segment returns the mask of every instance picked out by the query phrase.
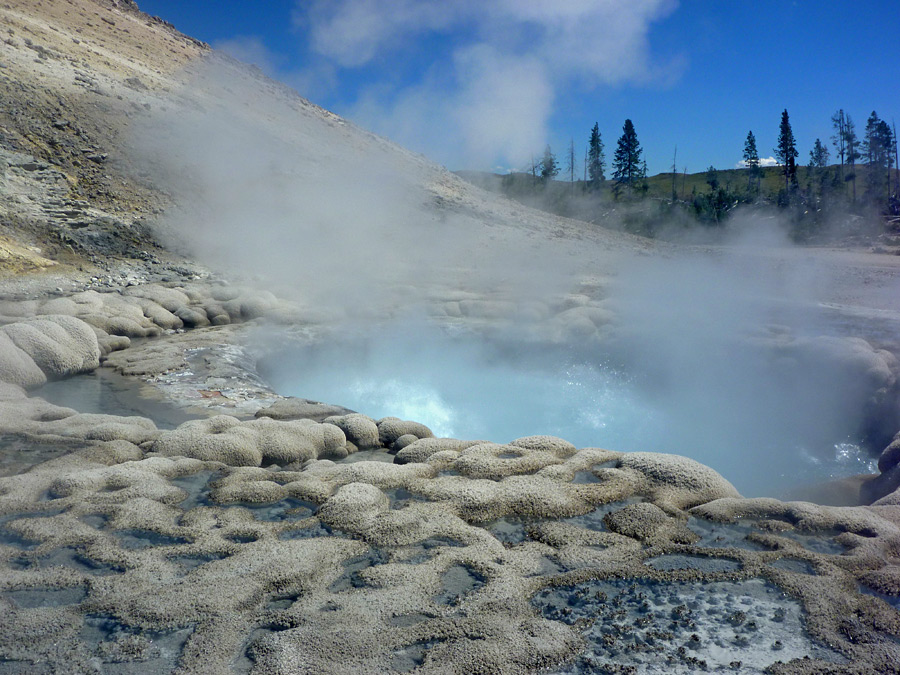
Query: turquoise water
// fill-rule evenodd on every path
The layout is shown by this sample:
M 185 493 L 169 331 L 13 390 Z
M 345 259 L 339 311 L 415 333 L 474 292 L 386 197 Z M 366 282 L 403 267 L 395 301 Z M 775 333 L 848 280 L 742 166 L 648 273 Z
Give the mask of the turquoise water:
M 875 471 L 875 456 L 859 443 L 859 402 L 846 395 L 847 387 L 832 386 L 819 368 L 807 382 L 795 373 L 792 380 L 754 353 L 724 350 L 708 354 L 709 365 L 683 368 L 676 379 L 660 375 L 657 362 L 633 357 L 625 368 L 623 359 L 589 353 L 572 346 L 547 348 L 528 347 L 408 330 L 394 335 L 326 342 L 269 355 L 260 363 L 262 372 L 278 393 L 339 404 L 376 418 L 392 416 L 424 422 L 439 436 L 507 442 L 526 435 L 552 434 L 581 447 L 604 447 L 612 450 L 666 452 L 689 456 L 719 471 L 747 496 L 791 496 L 792 488 Z M 39 394 L 52 402 L 88 412 L 151 416 L 161 428 L 172 428 L 190 416 L 146 394 L 141 384 L 102 369 L 94 373 L 48 384 Z M 16 473 L 48 457 L 13 438 L 0 438 L 0 474 Z
M 842 414 L 847 402 L 831 396 L 829 387 L 817 387 L 813 393 L 798 389 L 796 382 L 783 382 L 777 372 L 765 372 L 739 355 L 716 356 L 722 363 L 735 363 L 735 371 L 702 372 L 682 387 L 640 370 L 640 362 L 627 369 L 613 361 L 564 348 L 522 350 L 447 337 L 399 335 L 389 338 L 328 343 L 276 354 L 263 362 L 263 373 L 278 393 L 342 405 L 376 418 L 394 416 L 426 423 L 437 436 L 507 442 L 523 436 L 539 434 L 557 435 L 580 447 L 603 447 L 611 450 L 667 452 L 691 457 L 718 470 L 746 496 L 780 496 L 789 488 L 874 471 L 874 459 L 857 441 L 858 416 Z

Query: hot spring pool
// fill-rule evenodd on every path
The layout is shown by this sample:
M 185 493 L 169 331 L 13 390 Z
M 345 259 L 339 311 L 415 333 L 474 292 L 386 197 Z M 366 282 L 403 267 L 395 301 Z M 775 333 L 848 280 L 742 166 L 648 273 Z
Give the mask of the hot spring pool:
M 667 452 L 689 456 L 720 471 L 746 496 L 780 496 L 794 487 L 875 471 L 874 456 L 858 443 L 859 416 L 846 414 L 847 400 L 828 391 L 805 391 L 778 379 L 778 374 L 761 372 L 749 378 L 746 359 L 720 359 L 736 363 L 734 372 L 690 372 L 675 386 L 634 362 L 626 367 L 610 356 L 587 354 L 575 347 L 532 348 L 477 340 L 470 336 L 419 335 L 414 332 L 373 338 L 336 340 L 278 352 L 262 360 L 261 371 L 278 393 L 343 405 L 374 418 L 393 416 L 424 422 L 439 436 L 506 442 L 526 435 L 553 434 L 582 447 L 602 447 L 613 450 Z

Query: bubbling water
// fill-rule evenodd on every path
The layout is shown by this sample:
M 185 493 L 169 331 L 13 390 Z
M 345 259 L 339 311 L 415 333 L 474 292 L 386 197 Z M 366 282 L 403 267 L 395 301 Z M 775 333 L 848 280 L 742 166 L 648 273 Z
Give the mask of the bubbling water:
M 609 358 L 593 357 L 573 348 L 524 348 L 467 337 L 436 335 L 410 337 L 395 336 L 385 339 L 352 339 L 323 342 L 267 357 L 260 366 L 278 393 L 340 404 L 375 418 L 395 416 L 425 423 L 439 436 L 507 443 L 522 436 L 544 434 L 559 436 L 580 447 L 601 447 L 622 452 L 643 451 L 666 452 L 689 456 L 719 471 L 745 495 L 779 495 L 789 488 L 874 471 L 873 459 L 851 436 L 850 426 L 831 439 L 805 415 L 793 423 L 778 391 L 767 402 L 764 390 L 753 405 L 720 399 L 720 390 L 700 393 L 708 399 L 698 399 L 696 391 L 680 396 L 660 395 L 650 376 L 628 371 Z

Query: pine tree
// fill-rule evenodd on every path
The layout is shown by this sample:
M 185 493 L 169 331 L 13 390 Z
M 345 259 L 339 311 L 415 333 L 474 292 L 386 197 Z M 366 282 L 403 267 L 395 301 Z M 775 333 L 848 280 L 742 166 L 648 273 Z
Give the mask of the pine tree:
M 874 110 L 867 121 L 864 139 L 861 145 L 862 151 L 867 163 L 866 182 L 868 195 L 872 198 L 879 199 L 881 195 L 890 196 L 890 171 L 893 163 L 894 147 L 894 141 L 891 129 L 884 120 L 880 119 Z
M 756 184 L 756 191 L 758 196 L 761 172 L 760 169 L 760 162 L 755 137 L 751 129 L 748 133 L 744 146 L 743 159 L 745 164 L 748 169 L 748 193 L 752 188 L 754 181 Z
M 811 189 L 812 189 L 814 179 L 817 184 L 821 193 L 825 180 L 825 175 L 829 159 L 829 153 L 827 146 L 823 145 L 820 139 L 816 138 L 813 149 L 810 152 L 810 158 L 807 173 Z
M 824 169 L 828 166 L 829 154 L 827 147 L 822 144 L 820 139 L 816 138 L 813 149 L 810 152 L 810 168 Z
M 641 177 L 641 157 L 642 151 L 631 119 L 626 119 L 623 128 L 623 134 L 618 140 L 612 167 L 617 192 L 623 185 L 629 190 L 633 189 L 635 181 Z
M 855 163 L 861 156 L 859 152 L 860 142 L 856 134 L 855 125 L 850 115 L 845 114 L 844 119 L 844 148 L 847 160 L 848 171 L 845 177 L 845 181 L 852 181 L 852 199 L 856 203 L 856 184 Z
M 892 194 L 891 185 L 891 175 L 896 153 L 896 147 L 897 139 L 890 126 L 886 121 L 882 120 L 879 125 L 884 154 L 883 166 L 885 170 L 886 195 L 889 200 Z
M 788 193 L 797 186 L 796 169 L 796 159 L 799 154 L 797 150 L 789 119 L 787 110 L 785 109 L 782 114 L 779 135 L 777 145 L 774 151 L 775 156 L 783 167 L 783 172 L 785 179 L 785 192 Z
M 877 163 L 880 159 L 880 145 L 878 137 L 878 128 L 880 119 L 875 111 L 872 112 L 867 121 L 864 136 L 861 145 L 861 151 L 866 163 L 870 165 Z
M 605 179 L 604 172 L 605 158 L 603 150 L 604 146 L 597 122 L 595 123 L 590 136 L 588 150 L 588 162 L 587 169 L 590 189 L 595 190 L 601 186 Z
M 547 181 L 558 175 L 559 171 L 559 167 L 555 156 L 552 152 L 550 145 L 548 144 L 545 149 L 543 158 L 540 163 L 541 169 L 541 176 L 542 180 Z
M 892 194 L 895 200 L 900 193 L 900 151 L 898 151 L 898 137 L 895 123 L 892 121 L 893 142 L 892 146 L 894 162 L 895 186 L 894 190 Z
M 839 178 L 842 182 L 844 179 L 845 148 L 845 114 L 842 108 L 833 114 L 831 119 L 834 131 L 835 132 L 831 139 L 836 151 L 840 158 L 840 169 Z

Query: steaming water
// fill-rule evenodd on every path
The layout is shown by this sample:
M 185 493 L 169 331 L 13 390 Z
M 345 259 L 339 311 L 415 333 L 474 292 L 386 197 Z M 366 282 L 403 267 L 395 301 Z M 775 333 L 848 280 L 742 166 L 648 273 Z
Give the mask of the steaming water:
M 393 416 L 424 422 L 439 436 L 507 442 L 526 435 L 549 434 L 564 438 L 579 447 L 604 447 L 612 450 L 668 452 L 689 456 L 718 470 L 745 495 L 781 495 L 790 488 L 857 474 L 875 472 L 873 458 L 851 437 L 853 425 L 827 424 L 821 420 L 835 421 L 825 400 L 820 419 L 805 413 L 794 417 L 788 393 L 765 390 L 741 391 L 735 401 L 718 387 L 673 396 L 670 391 L 662 396 L 646 379 L 600 359 L 592 359 L 572 350 L 525 351 L 462 339 L 434 338 L 426 339 L 396 335 L 387 340 L 335 342 L 308 347 L 263 361 L 263 370 L 278 393 L 343 405 L 373 417 Z
M 583 363 L 570 364 L 558 373 L 520 371 L 506 363 L 490 364 L 485 370 L 477 364 L 442 363 L 440 367 L 443 382 L 422 383 L 412 379 L 400 377 L 372 380 L 368 374 L 357 376 L 348 383 L 350 407 L 357 406 L 370 410 L 375 417 L 391 415 L 414 420 L 425 420 L 437 436 L 461 436 L 503 442 L 526 435 L 551 434 L 565 437 L 580 446 L 595 445 L 605 439 L 636 447 L 650 440 L 646 431 L 653 426 L 658 412 L 641 408 L 627 378 L 613 371 Z M 460 369 L 466 367 L 482 371 L 475 385 L 473 374 Z M 632 430 L 627 439 L 621 436 L 623 425 Z
M 404 345 L 402 349 L 354 344 L 336 348 L 311 347 L 298 354 L 279 357 L 277 369 L 270 362 L 268 375 L 276 390 L 284 394 L 337 403 L 375 417 L 394 416 L 426 423 L 437 436 L 508 442 L 519 437 L 538 434 L 554 434 L 581 446 L 607 446 L 625 450 L 638 450 L 653 444 L 655 430 L 663 426 L 663 412 L 641 402 L 628 375 L 611 367 L 583 362 L 554 362 L 549 366 L 531 361 L 526 369 L 521 362 L 487 354 L 474 345 L 446 342 L 433 354 Z
M 792 488 L 876 470 L 873 456 L 856 440 L 852 414 L 844 416 L 847 400 L 828 398 L 834 387 L 816 387 L 825 395 L 818 400 L 808 391 L 797 391 L 776 378 L 759 377 L 748 383 L 746 363 L 735 373 L 700 378 L 668 388 L 634 362 L 629 371 L 609 360 L 569 348 L 538 349 L 442 335 L 410 329 L 386 338 L 333 341 L 267 357 L 260 366 L 278 392 L 343 405 L 376 418 L 392 416 L 424 422 L 439 436 L 507 442 L 526 435 L 550 434 L 565 438 L 579 447 L 604 447 L 614 450 L 668 452 L 689 456 L 718 470 L 745 495 L 792 496 Z M 190 417 L 150 397 L 134 382 L 103 369 L 96 373 L 49 384 L 40 391 L 49 401 L 83 411 L 149 415 L 163 428 L 170 428 Z M 15 466 L 5 467 L 15 472 L 47 457 L 34 453 L 14 452 Z M 722 359 L 724 363 L 741 362 L 738 357 Z

